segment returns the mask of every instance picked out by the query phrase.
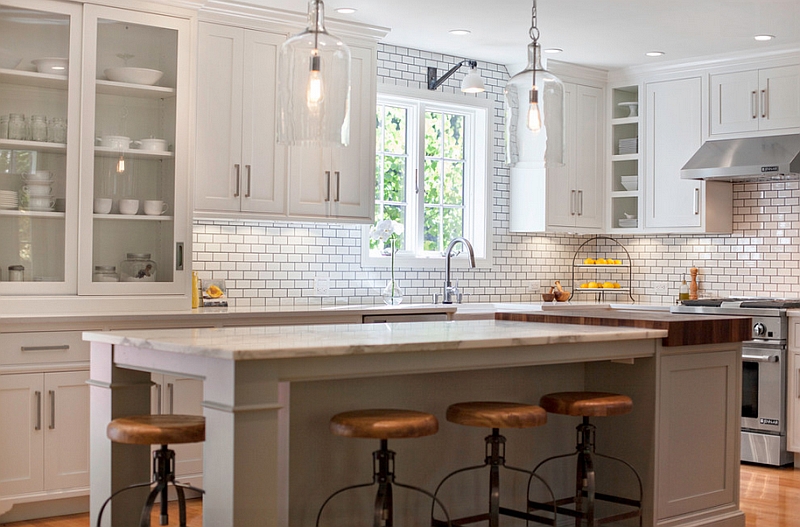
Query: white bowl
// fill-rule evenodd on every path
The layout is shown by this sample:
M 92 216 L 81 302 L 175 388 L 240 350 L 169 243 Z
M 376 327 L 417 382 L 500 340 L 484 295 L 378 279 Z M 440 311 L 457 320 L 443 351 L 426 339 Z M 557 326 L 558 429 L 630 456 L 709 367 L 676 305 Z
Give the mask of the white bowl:
M 167 144 L 166 140 L 162 139 L 150 138 L 142 139 L 136 142 L 141 150 L 150 151 L 155 151 L 162 152 L 167 150 Z
M 128 149 L 132 141 L 128 136 L 122 136 L 108 135 L 97 138 L 99 142 L 101 147 L 107 147 L 117 149 Z
M 68 74 L 68 58 L 41 58 L 30 61 L 36 66 L 38 73 L 44 73 L 64 76 Z
M 112 81 L 144 85 L 153 85 L 157 83 L 163 75 L 161 71 L 152 69 L 129 67 L 116 67 L 106 69 L 105 74 L 108 79 Z

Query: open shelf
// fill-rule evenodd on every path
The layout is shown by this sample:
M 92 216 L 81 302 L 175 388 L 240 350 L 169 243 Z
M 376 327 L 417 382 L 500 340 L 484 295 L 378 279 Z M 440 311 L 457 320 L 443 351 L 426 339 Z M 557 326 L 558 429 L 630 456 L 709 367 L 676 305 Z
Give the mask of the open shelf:
M 15 210 L 0 210 L 0 216 L 24 217 L 28 217 L 52 219 L 65 219 L 65 212 L 41 211 Z
M 0 83 L 12 84 L 25 86 L 67 90 L 68 78 L 66 75 L 56 75 L 20 70 L 0 69 Z
M 138 214 L 134 215 L 130 214 L 93 214 L 93 218 L 101 220 L 113 220 L 136 221 L 172 221 L 174 217 L 163 215 L 146 215 Z
M 97 93 L 107 95 L 114 95 L 126 97 L 154 98 L 161 99 L 167 98 L 175 96 L 175 89 L 170 87 L 141 85 L 98 79 L 96 82 L 96 89 Z
M 18 140 L 0 139 L 0 149 L 11 150 L 24 150 L 48 153 L 66 153 L 66 144 L 62 143 L 56 143 L 33 141 Z
M 174 153 L 167 151 L 153 151 L 134 149 L 121 149 L 109 147 L 99 147 L 95 147 L 95 155 L 99 157 L 117 157 L 121 154 L 130 159 L 162 159 L 174 157 Z

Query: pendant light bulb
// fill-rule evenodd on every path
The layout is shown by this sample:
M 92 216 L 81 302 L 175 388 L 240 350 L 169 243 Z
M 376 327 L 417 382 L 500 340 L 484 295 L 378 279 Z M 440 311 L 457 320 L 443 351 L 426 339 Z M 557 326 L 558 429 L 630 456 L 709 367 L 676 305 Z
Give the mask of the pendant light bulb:
M 540 131 L 542 127 L 542 120 L 540 108 L 538 102 L 538 89 L 535 85 L 530 91 L 530 98 L 527 116 L 527 125 L 528 129 L 534 132 Z
M 116 172 L 119 173 L 123 173 L 125 170 L 125 162 L 124 155 L 121 154 L 118 160 L 116 167 Z
M 320 69 L 320 57 L 316 49 L 312 51 L 306 98 L 306 102 L 309 109 L 313 111 L 318 109 L 323 99 L 323 81 Z

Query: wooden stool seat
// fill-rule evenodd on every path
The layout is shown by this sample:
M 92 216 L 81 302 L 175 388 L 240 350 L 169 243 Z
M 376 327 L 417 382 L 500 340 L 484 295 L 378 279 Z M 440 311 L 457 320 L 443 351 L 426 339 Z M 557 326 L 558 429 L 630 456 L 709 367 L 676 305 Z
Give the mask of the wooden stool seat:
M 600 417 L 622 415 L 632 412 L 633 402 L 629 396 L 604 392 L 582 392 L 563 392 L 547 394 L 541 397 L 540 404 L 547 412 L 564 415 L 590 417 Z
M 438 421 L 434 415 L 420 411 L 392 409 L 367 409 L 346 412 L 338 414 L 332 417 L 330 423 L 330 429 L 333 434 L 345 437 L 380 439 L 416 438 L 432 435 L 438 433 Z
M 205 438 L 205 418 L 201 416 L 181 415 L 139 415 L 114 419 L 107 425 L 107 437 L 117 443 L 146 445 L 157 444 L 163 445 L 172 444 L 202 442 Z
M 546 411 L 540 406 L 519 403 L 499 402 L 471 402 L 457 403 L 449 406 L 446 413 L 447 420 L 460 425 L 489 428 L 529 428 L 544 425 L 547 419 Z

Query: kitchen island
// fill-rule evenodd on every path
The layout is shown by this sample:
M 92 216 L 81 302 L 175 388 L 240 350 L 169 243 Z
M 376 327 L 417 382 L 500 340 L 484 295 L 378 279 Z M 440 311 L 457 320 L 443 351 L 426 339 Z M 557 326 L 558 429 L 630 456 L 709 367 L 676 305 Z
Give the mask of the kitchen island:
M 614 390 L 632 395 L 635 408 L 632 414 L 598 422 L 598 450 L 625 458 L 637 468 L 644 482 L 644 525 L 744 525 L 738 506 L 738 400 L 740 343 L 714 343 L 666 348 L 661 345 L 668 332 L 662 329 L 589 326 L 482 320 L 358 325 L 286 326 L 135 331 L 84 334 L 91 343 L 91 506 L 93 519 L 103 498 L 124 484 L 149 479 L 149 449 L 109 443 L 105 435 L 106 423 L 118 416 L 149 412 L 150 371 L 187 376 L 203 380 L 203 409 L 208 423 L 204 456 L 204 525 L 240 527 L 313 525 L 318 506 L 331 491 L 348 484 L 370 481 L 372 441 L 335 438 L 328 433 L 328 420 L 335 412 L 366 407 L 412 408 L 432 412 L 440 418 L 440 434 L 410 442 L 396 441 L 390 446 L 398 452 L 398 480 L 432 489 L 449 470 L 482 459 L 485 430 L 460 428 L 443 420 L 446 405 L 471 398 L 536 402 L 543 393 L 559 390 Z M 531 467 L 548 455 L 572 448 L 574 419 L 552 416 L 548 425 L 535 430 L 509 431 L 509 464 Z M 351 525 L 359 510 L 369 514 L 371 495 L 342 499 L 326 525 Z M 133 525 L 143 498 L 133 495 L 116 502 L 109 516 L 115 526 Z M 430 504 L 411 500 L 396 509 L 399 524 L 423 523 Z M 458 502 L 485 502 L 480 485 L 467 482 L 459 491 Z

